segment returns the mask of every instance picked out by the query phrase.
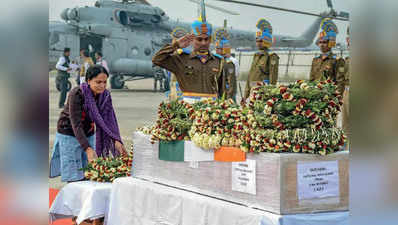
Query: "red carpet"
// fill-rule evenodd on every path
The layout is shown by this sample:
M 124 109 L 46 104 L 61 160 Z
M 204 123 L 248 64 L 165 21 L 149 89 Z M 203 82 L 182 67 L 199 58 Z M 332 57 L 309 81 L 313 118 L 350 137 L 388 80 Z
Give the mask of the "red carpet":
M 49 191 L 49 205 L 51 208 L 51 205 L 59 191 L 60 190 L 50 188 Z M 61 220 L 57 220 L 51 225 L 71 225 L 73 224 L 71 219 L 59 219 Z

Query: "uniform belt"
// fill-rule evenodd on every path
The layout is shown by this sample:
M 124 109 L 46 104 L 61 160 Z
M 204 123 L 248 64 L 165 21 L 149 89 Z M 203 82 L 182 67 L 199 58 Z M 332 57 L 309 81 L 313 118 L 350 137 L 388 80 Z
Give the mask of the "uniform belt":
M 217 98 L 217 94 L 201 93 L 187 92 L 183 92 L 183 97 L 184 101 L 188 102 L 189 103 L 194 103 L 202 100 L 203 99 L 208 99 L 210 98 L 214 100 Z
M 217 98 L 217 94 L 203 93 L 187 92 L 183 92 L 183 96 L 186 97 L 200 97 L 198 98 L 202 97 L 213 98 Z

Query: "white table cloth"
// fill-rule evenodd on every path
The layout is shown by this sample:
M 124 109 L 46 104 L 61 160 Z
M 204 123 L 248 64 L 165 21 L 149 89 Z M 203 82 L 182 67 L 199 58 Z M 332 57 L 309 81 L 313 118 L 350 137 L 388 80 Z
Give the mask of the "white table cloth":
M 69 218 L 77 216 L 76 222 L 79 224 L 83 221 L 87 219 L 97 219 L 103 217 L 107 214 L 109 203 L 109 197 L 111 192 L 112 184 L 110 183 L 102 183 L 90 181 L 83 181 L 77 182 L 70 183 L 63 187 L 58 194 L 53 202 L 51 207 L 49 211 L 50 217 L 50 222 L 60 219 L 65 218 Z
M 113 183 L 108 214 L 106 218 L 108 225 L 157 225 L 161 224 L 168 225 L 246 225 L 300 225 L 304 224 L 309 225 L 348 225 L 349 212 L 342 212 L 315 214 L 289 215 L 278 215 L 254 209 L 195 193 L 139 179 L 129 177 L 116 179 Z

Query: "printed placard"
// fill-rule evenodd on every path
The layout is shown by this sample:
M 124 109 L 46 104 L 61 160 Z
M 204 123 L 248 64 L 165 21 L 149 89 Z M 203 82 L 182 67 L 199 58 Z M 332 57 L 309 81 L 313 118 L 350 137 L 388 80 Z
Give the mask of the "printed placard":
M 310 199 L 318 199 L 332 197 L 337 197 L 340 195 L 339 188 L 339 176 L 338 161 L 311 162 L 300 162 L 300 160 L 297 164 L 297 191 L 299 200 Z
M 247 159 L 246 161 L 240 162 L 232 162 L 232 190 L 247 193 L 254 195 L 256 195 L 256 161 Z

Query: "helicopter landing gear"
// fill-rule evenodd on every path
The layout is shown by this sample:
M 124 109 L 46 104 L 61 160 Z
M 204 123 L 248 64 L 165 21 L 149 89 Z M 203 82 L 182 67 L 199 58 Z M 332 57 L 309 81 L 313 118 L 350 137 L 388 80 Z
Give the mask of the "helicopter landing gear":
M 56 83 L 56 88 L 60 93 L 61 91 L 61 85 L 58 81 L 54 82 Z M 68 80 L 67 85 L 67 91 L 69 92 L 71 90 L 72 86 L 71 82 Z
M 157 92 L 158 90 L 158 82 L 159 84 L 159 90 L 160 92 L 164 92 L 169 90 L 169 81 L 166 70 L 165 70 L 161 68 L 156 66 L 155 68 L 154 66 L 155 71 L 154 80 L 154 91 Z
M 110 80 L 111 88 L 114 89 L 122 89 L 124 87 L 125 81 L 123 79 L 123 75 L 112 75 Z

